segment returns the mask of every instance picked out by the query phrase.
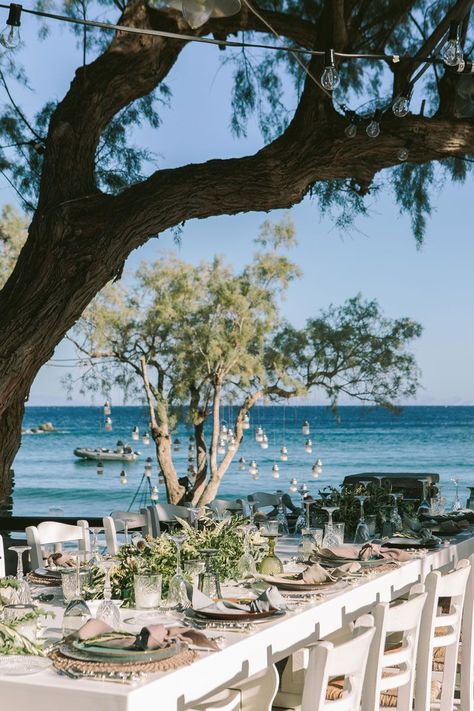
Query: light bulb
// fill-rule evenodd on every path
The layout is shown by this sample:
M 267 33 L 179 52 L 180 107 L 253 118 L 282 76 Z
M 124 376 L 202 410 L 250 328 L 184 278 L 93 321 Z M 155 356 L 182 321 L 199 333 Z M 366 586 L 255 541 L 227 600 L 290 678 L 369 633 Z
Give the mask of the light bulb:
M 158 496 L 158 488 L 155 486 L 153 486 L 151 490 L 151 492 L 150 497 L 152 501 L 157 501 L 159 497 Z
M 344 132 L 347 138 L 354 138 L 357 134 L 357 126 L 355 123 L 351 123 L 346 126 Z
M 103 408 L 104 416 L 109 416 L 111 413 L 111 406 L 109 401 L 106 401 Z
M 457 66 L 463 58 L 463 54 L 462 47 L 459 40 L 459 25 L 455 22 L 451 22 L 449 32 L 448 38 L 441 51 L 441 56 L 444 62 L 449 66 Z
M 126 485 L 128 481 L 126 473 L 123 469 L 122 472 L 120 474 L 120 482 L 122 485 Z
M 410 99 L 403 95 L 399 95 L 395 100 L 392 105 L 392 110 L 395 116 L 402 118 L 406 116 L 409 112 Z
M 226 445 L 225 440 L 221 438 L 219 441 L 217 449 L 217 453 L 220 454 L 225 454 L 226 450 Z
M 311 439 L 307 439 L 305 445 L 305 452 L 308 453 L 312 453 L 312 443 Z
M 214 0 L 182 0 L 182 13 L 184 18 L 192 29 L 197 29 L 206 23 L 210 18 L 214 9 Z
M 325 67 L 323 72 L 321 76 L 321 84 L 323 88 L 329 91 L 334 90 L 338 85 L 340 80 L 338 72 L 335 66 L 334 59 L 334 50 L 330 49 L 325 51 Z
M 292 493 L 296 493 L 297 491 L 297 480 L 294 478 L 293 477 L 290 481 L 289 491 Z
M 112 420 L 110 417 L 106 417 L 104 427 L 105 431 L 112 431 Z
M 400 147 L 397 152 L 397 156 L 398 160 L 402 161 L 406 161 L 407 160 L 409 156 L 409 152 L 407 148 L 405 147 Z
M 7 49 L 15 49 L 21 42 L 20 30 L 22 6 L 19 4 L 14 4 L 10 4 L 9 13 L 4 30 L 0 34 L 0 44 Z
M 286 446 L 283 446 L 280 451 L 280 460 L 283 461 L 287 461 L 288 459 L 288 451 Z
M 100 459 L 97 463 L 96 470 L 97 475 L 101 476 L 102 475 L 104 474 L 104 466 L 102 461 Z
M 257 473 L 258 473 L 258 467 L 256 461 L 257 460 L 251 460 L 248 471 L 252 476 Z
M 146 432 L 143 434 L 142 441 L 144 445 L 149 445 L 150 441 L 150 438 L 148 432 Z
M 267 449 L 269 446 L 268 438 L 266 434 L 264 434 L 260 443 L 261 448 L 263 449 Z
M 302 433 L 304 436 L 308 436 L 310 433 L 310 426 L 308 421 L 306 419 L 303 423 L 302 429 Z
M 262 442 L 264 433 L 263 428 L 260 426 L 258 426 L 256 430 L 256 434 L 255 438 L 256 442 Z
M 132 440 L 137 441 L 139 440 L 139 430 L 138 426 L 134 426 L 132 430 L 132 435 L 131 433 Z
M 174 451 L 179 451 L 180 449 L 180 445 L 181 443 L 179 439 L 177 438 L 176 438 L 173 443 L 173 447 Z
M 242 425 L 242 429 L 246 430 L 250 428 L 250 419 L 248 414 L 246 414 Z
M 272 467 L 272 475 L 273 479 L 278 479 L 280 475 L 279 471 L 279 467 L 278 464 L 275 463 Z
M 245 465 L 246 461 L 244 457 L 241 457 L 239 460 L 239 470 L 242 471 L 245 469 Z
M 150 477 L 152 473 L 152 461 L 151 457 L 147 457 L 145 464 L 144 473 L 145 476 Z
M 379 121 L 380 113 L 376 112 L 374 116 L 367 126 L 366 131 L 367 136 L 371 138 L 375 138 L 379 136 L 380 132 L 380 125 Z

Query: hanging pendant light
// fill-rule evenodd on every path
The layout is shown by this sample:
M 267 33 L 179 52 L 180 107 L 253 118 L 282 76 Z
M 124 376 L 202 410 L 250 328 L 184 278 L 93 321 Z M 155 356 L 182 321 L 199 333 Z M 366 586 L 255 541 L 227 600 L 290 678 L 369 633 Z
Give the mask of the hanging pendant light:
M 312 443 L 311 439 L 307 439 L 305 445 L 305 451 L 306 453 L 311 454 L 312 452 Z
M 279 479 L 280 475 L 279 467 L 277 463 L 274 463 L 272 467 L 272 475 L 273 479 Z
M 257 481 L 260 477 L 260 476 L 258 469 L 256 473 L 252 475 L 252 479 L 255 481 Z
M 139 439 L 139 430 L 138 426 L 134 426 L 132 429 L 132 433 L 131 436 L 133 441 L 138 441 Z
M 258 426 L 256 430 L 256 434 L 255 438 L 256 442 L 261 443 L 263 439 L 264 433 L 264 431 L 262 427 L 260 426 Z
M 299 489 L 299 494 L 300 492 L 301 496 L 305 496 L 308 493 L 309 489 L 306 483 L 302 483 Z
M 152 473 L 153 464 L 152 463 L 152 458 L 148 456 L 145 462 L 144 474 L 147 478 L 151 477 Z
M 219 435 L 221 440 L 227 441 L 228 437 L 228 429 L 226 424 L 224 422 L 221 426 Z
M 157 486 L 153 486 L 150 493 L 150 497 L 152 502 L 154 502 L 158 501 L 159 496 L 158 492 L 158 488 Z
M 244 457 L 242 455 L 239 460 L 239 469 L 240 471 L 244 471 L 245 469 L 245 465 L 246 461 Z
M 124 443 L 121 441 L 123 440 L 117 440 L 116 445 L 116 449 L 117 453 L 122 454 L 124 451 Z
M 150 444 L 150 440 L 149 433 L 145 431 L 142 437 L 142 441 L 144 445 L 148 445 Z
M 104 404 L 103 408 L 103 412 L 105 417 L 111 415 L 111 406 L 109 401 L 107 400 Z
M 315 479 L 319 478 L 322 472 L 322 463 L 321 459 L 318 458 L 312 467 L 312 478 Z
M 128 482 L 127 476 L 125 470 L 122 470 L 120 474 L 120 481 L 121 485 L 126 485 Z
M 217 453 L 222 455 L 226 453 L 226 442 L 224 439 L 220 438 L 218 443 L 217 452 Z
M 253 475 L 258 474 L 258 468 L 256 460 L 251 460 L 248 470 L 250 475 L 255 476 Z
M 288 459 L 288 450 L 286 446 L 282 446 L 282 447 L 280 450 L 280 460 L 283 461 L 287 461 Z
M 249 413 L 247 413 L 244 418 L 242 425 L 242 429 L 247 430 L 250 428 L 250 418 L 248 414 Z
M 98 476 L 100 476 L 104 474 L 104 465 L 102 461 L 98 459 L 96 467 L 96 472 Z
M 290 481 L 289 491 L 292 493 L 296 493 L 298 491 L 297 484 L 298 483 L 296 478 L 292 478 Z
M 237 14 L 241 8 L 241 0 L 164 0 L 167 6 L 180 10 L 191 28 L 196 29 L 205 24 L 211 17 L 216 18 L 222 18 L 231 16 Z
M 310 425 L 308 421 L 306 419 L 303 423 L 302 429 L 302 433 L 304 436 L 308 436 L 310 433 Z
M 180 442 L 179 438 L 175 438 L 174 442 L 173 443 L 173 449 L 174 451 L 178 451 L 180 450 L 181 440 Z
M 260 443 L 261 448 L 264 449 L 268 449 L 269 446 L 268 437 L 266 434 L 263 434 L 262 440 Z
M 112 431 L 112 421 L 111 417 L 106 417 L 105 419 L 105 423 L 104 425 L 105 431 Z

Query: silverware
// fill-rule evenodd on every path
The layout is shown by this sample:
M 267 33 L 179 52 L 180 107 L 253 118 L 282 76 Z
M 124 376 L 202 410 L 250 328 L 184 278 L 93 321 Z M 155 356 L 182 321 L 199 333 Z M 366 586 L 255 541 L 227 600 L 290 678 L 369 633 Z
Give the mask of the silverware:
M 147 676 L 142 672 L 122 672 L 118 671 L 108 672 L 85 671 L 76 667 L 70 667 L 66 669 L 57 669 L 56 671 L 61 674 L 75 680 L 82 679 L 93 680 L 105 682 L 111 682 L 125 684 L 133 684 L 143 680 Z

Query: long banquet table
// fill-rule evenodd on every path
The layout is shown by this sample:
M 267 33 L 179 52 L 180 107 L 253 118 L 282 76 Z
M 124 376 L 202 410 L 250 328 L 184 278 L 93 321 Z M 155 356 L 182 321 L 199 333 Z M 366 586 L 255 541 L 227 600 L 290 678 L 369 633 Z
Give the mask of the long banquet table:
M 272 664 L 290 655 L 303 646 L 338 630 L 350 620 L 367 611 L 378 601 L 389 601 L 403 594 L 412 585 L 423 580 L 431 570 L 446 568 L 474 553 L 474 537 L 469 537 L 418 557 L 391 570 L 359 579 L 339 592 L 308 603 L 274 620 L 261 624 L 252 632 L 228 631 L 220 633 L 225 637 L 225 646 L 217 652 L 200 652 L 197 660 L 190 665 L 159 674 L 148 674 L 145 680 L 134 686 L 84 679 L 76 680 L 61 676 L 51 669 L 29 676 L 0 676 L 0 709 L 7 711 L 131 711 L 181 711 L 192 706 L 192 702 L 221 689 L 237 684 L 246 678 L 264 672 Z M 55 606 L 56 618 L 53 625 L 60 628 L 62 609 Z M 295 544 L 287 540 L 282 549 L 289 554 Z M 123 616 L 130 616 L 134 611 L 122 611 Z M 262 706 L 257 711 L 266 711 Z

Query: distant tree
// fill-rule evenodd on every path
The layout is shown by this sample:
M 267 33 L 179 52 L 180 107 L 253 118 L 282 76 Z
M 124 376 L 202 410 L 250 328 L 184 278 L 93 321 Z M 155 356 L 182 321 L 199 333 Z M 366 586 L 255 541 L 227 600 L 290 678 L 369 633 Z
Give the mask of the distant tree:
M 107 391 L 115 384 L 129 394 L 146 399 L 159 466 L 164 476 L 169 500 L 176 504 L 184 494 L 173 458 L 172 433 L 178 417 L 185 417 L 194 430 L 195 464 L 192 495 L 194 503 L 205 504 L 215 498 L 221 482 L 242 441 L 246 415 L 261 398 L 279 401 L 308 394 L 315 387 L 325 392 L 334 408 L 341 394 L 391 408 L 396 398 L 414 396 L 417 383 L 417 370 L 414 358 L 406 349 L 409 342 L 421 334 L 420 326 L 407 318 L 392 320 L 383 317 L 376 302 L 356 297 L 307 321 L 301 330 L 281 321 L 278 304 L 290 282 L 299 276 L 299 268 L 279 251 L 294 244 L 294 230 L 288 219 L 274 226 L 266 220 L 257 241 L 259 248 L 252 261 L 238 273 L 219 258 L 193 266 L 172 256 L 150 265 L 143 264 L 136 273 L 132 288 L 110 286 L 92 302 L 74 329 L 72 337 L 83 361 L 82 388 Z M 221 457 L 218 452 L 221 435 L 221 408 L 224 403 L 236 403 L 235 438 Z

